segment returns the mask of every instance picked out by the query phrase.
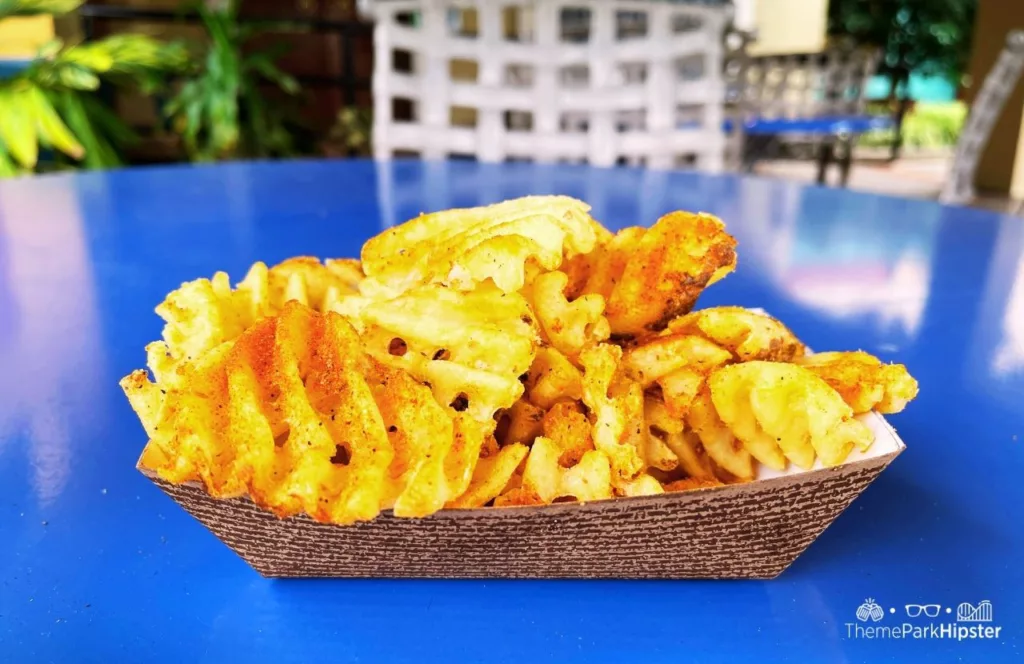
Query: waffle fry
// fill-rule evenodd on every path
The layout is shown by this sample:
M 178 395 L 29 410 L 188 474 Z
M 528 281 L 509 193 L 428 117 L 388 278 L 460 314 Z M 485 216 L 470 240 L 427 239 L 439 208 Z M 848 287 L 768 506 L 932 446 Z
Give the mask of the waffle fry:
M 703 390 L 707 400 L 703 402 L 700 397 L 696 400 L 688 422 L 676 417 L 656 394 L 648 394 L 645 398 L 645 420 L 647 437 L 642 452 L 647 468 L 664 472 L 669 477 L 682 473 L 692 478 L 730 482 L 735 481 L 748 481 L 754 478 L 751 456 L 717 418 L 717 413 L 711 405 L 706 386 Z M 704 444 L 706 438 L 711 449 Z
M 755 361 L 723 367 L 715 371 L 709 379 L 711 398 L 715 409 L 722 420 L 758 461 L 777 470 L 785 470 L 787 458 L 800 468 L 811 468 L 817 455 L 826 466 L 836 465 L 844 460 L 855 447 L 866 449 L 874 439 L 870 431 L 863 423 L 853 419 L 853 411 L 827 383 L 806 369 L 792 364 Z
M 155 310 L 166 322 L 163 332 L 163 341 L 154 342 L 147 347 L 149 366 L 159 381 L 174 380 L 174 372 L 178 365 L 196 358 L 219 344 L 233 340 L 257 320 L 278 313 L 287 301 L 295 300 L 317 309 L 348 294 L 356 293 L 362 276 L 358 261 L 347 259 L 328 259 L 322 265 L 318 259 L 309 257 L 294 257 L 270 268 L 261 262 L 255 263 L 235 291 L 231 288 L 228 275 L 223 272 L 216 273 L 211 280 L 199 279 L 185 283 L 169 295 Z
M 602 452 L 594 450 L 586 452 L 578 462 L 570 467 L 560 466 L 559 459 L 563 452 L 552 440 L 541 436 L 533 442 L 518 486 L 495 498 L 495 506 L 550 504 L 560 499 L 568 499 L 583 502 L 612 498 L 612 480 L 609 460 Z
M 693 402 L 711 371 L 724 364 L 757 360 L 790 361 L 803 355 L 805 348 L 788 329 L 777 320 L 765 314 L 737 307 L 716 307 L 693 312 L 669 322 L 664 331 L 640 340 L 626 354 L 623 361 L 628 374 L 647 388 L 656 383 L 668 410 L 676 417 L 685 418 Z
M 538 436 L 542 434 L 543 428 L 542 422 L 545 416 L 545 411 L 524 399 L 519 399 L 502 416 L 505 420 L 505 429 L 501 443 L 530 443 Z
M 132 401 L 145 402 L 152 437 L 141 462 L 170 482 L 203 481 L 211 495 L 223 497 L 248 494 L 254 501 L 282 517 L 304 511 L 320 521 L 346 523 L 373 518 L 381 509 L 392 507 L 398 516 L 426 516 L 467 491 L 490 428 L 461 413 L 449 412 L 434 401 L 431 392 L 402 371 L 378 362 L 364 352 L 359 336 L 339 315 L 321 315 L 297 303 L 288 303 L 279 316 L 264 319 L 239 336 L 232 345 L 221 345 L 190 367 L 181 386 L 169 389 L 160 404 L 153 405 L 153 389 L 142 371 L 134 373 L 121 383 Z
M 752 456 L 719 416 L 712 401 L 710 389 L 705 384 L 698 393 L 687 414 L 687 424 L 700 442 L 704 451 L 716 466 L 740 481 L 754 480 L 755 470 Z
M 698 310 L 670 321 L 661 336 L 678 335 L 699 335 L 731 353 L 735 362 L 744 362 L 758 360 L 789 362 L 804 355 L 805 347 L 788 328 L 776 319 L 766 314 L 739 307 L 723 306 Z
M 421 216 L 386 231 L 366 242 L 362 252 L 362 266 L 369 279 L 364 286 L 370 295 L 382 293 L 394 295 L 424 284 L 442 284 L 460 290 L 468 290 L 489 279 L 502 291 L 508 293 L 519 291 L 526 283 L 526 266 L 528 261 L 536 263 L 545 270 L 557 270 L 564 258 L 591 251 L 596 241 L 595 223 L 588 214 L 589 206 L 577 200 L 562 196 L 531 196 L 484 207 L 449 210 Z
M 875 410 L 881 413 L 896 413 L 902 411 L 910 400 L 916 397 L 918 390 L 918 383 L 907 371 L 903 364 L 882 364 L 878 358 L 861 351 L 851 352 L 833 352 L 819 353 L 799 358 L 797 363 L 821 378 L 840 394 L 843 399 L 858 414 Z
M 596 449 L 606 454 L 610 462 L 615 482 L 626 482 L 636 477 L 643 469 L 643 462 L 636 444 L 642 433 L 642 424 L 636 421 L 642 420 L 643 402 L 642 391 L 638 383 L 621 381 L 621 376 L 617 376 L 618 365 L 622 352 L 619 347 L 608 344 L 602 344 L 584 351 L 580 358 L 584 368 L 582 400 L 594 415 L 593 436 Z
M 481 507 L 493 500 L 504 490 L 511 480 L 517 469 L 530 451 L 526 445 L 515 443 L 503 447 L 480 459 L 476 466 L 474 475 L 467 491 L 448 505 L 454 508 L 470 508 Z
M 524 390 L 518 377 L 530 367 L 536 351 L 537 331 L 526 300 L 516 293 L 504 293 L 494 286 L 484 285 L 468 293 L 460 293 L 438 285 L 429 285 L 410 290 L 392 299 L 378 300 L 362 297 L 344 298 L 332 308 L 347 318 L 360 333 L 367 351 L 381 362 L 400 368 L 430 385 L 438 402 L 466 412 L 480 422 L 490 422 L 497 411 L 511 407 Z
M 613 334 L 635 336 L 662 328 L 672 318 L 689 312 L 703 289 L 721 279 L 734 269 L 736 264 L 735 239 L 725 232 L 723 223 L 712 215 L 675 212 L 664 216 L 650 229 L 642 233 L 632 229 L 628 230 L 620 243 L 613 242 L 608 251 L 599 256 L 584 292 L 599 293 L 605 297 L 607 304 L 605 313 Z
M 559 351 L 550 347 L 540 347 L 525 378 L 525 389 L 527 397 L 532 404 L 546 410 L 561 401 L 568 400 L 576 401 L 582 398 L 583 383 L 581 371 L 575 366 Z
M 544 341 L 568 357 L 576 357 L 586 347 L 607 340 L 610 334 L 609 324 L 603 315 L 605 304 L 603 297 L 596 294 L 582 295 L 570 303 L 567 299 L 565 293 L 569 278 L 564 272 L 552 271 L 538 276 L 526 290 L 528 299 L 538 320 Z
M 594 449 L 591 425 L 577 403 L 573 402 L 560 402 L 551 407 L 544 415 L 541 422 L 542 434 L 556 445 L 561 452 L 559 459 L 559 464 L 565 467 L 570 467 L 579 462 L 586 453 Z

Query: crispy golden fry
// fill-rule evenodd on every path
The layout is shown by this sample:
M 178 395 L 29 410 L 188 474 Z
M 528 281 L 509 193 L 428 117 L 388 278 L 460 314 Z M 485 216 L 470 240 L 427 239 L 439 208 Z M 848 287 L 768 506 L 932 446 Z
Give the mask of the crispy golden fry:
M 489 456 L 481 458 L 476 465 L 473 477 L 468 490 L 447 506 L 455 508 L 468 508 L 481 507 L 497 497 L 506 487 L 519 466 L 530 450 L 526 445 L 515 443 L 504 447 Z
M 501 443 L 530 443 L 538 436 L 542 434 L 543 428 L 542 422 L 546 412 L 524 399 L 518 399 L 502 416 L 507 419 L 507 426 Z
M 561 452 L 558 463 L 564 467 L 570 467 L 578 463 L 588 451 L 595 449 L 592 436 L 592 426 L 576 402 L 561 402 L 552 406 L 548 412 L 544 414 L 541 424 L 543 435 L 550 440 Z
M 565 260 L 560 269 L 567 277 L 567 283 L 565 287 L 564 296 L 571 301 L 581 296 L 589 278 L 591 273 L 591 264 L 592 258 L 597 249 L 589 254 L 580 254 Z
M 684 419 L 710 372 L 717 367 L 729 363 L 763 359 L 790 360 L 803 354 L 804 347 L 787 328 L 770 316 L 737 307 L 719 307 L 693 312 L 669 322 L 667 328 L 658 334 L 640 339 L 626 353 L 623 361 L 628 375 L 648 388 L 655 383 L 660 387 L 665 404 L 673 416 Z
M 169 295 L 155 310 L 166 322 L 163 332 L 164 340 L 147 345 L 150 367 L 159 382 L 173 379 L 173 371 L 182 362 L 191 361 L 217 345 L 234 339 L 257 320 L 278 313 L 287 301 L 295 300 L 319 310 L 324 303 L 357 292 L 362 275 L 358 261 L 347 259 L 329 259 L 322 265 L 318 259 L 309 257 L 294 257 L 268 269 L 262 262 L 255 263 L 236 290 L 232 290 L 227 273 L 217 272 L 211 280 L 199 279 L 185 283 Z
M 535 506 L 546 504 L 542 498 L 536 493 L 521 486 L 515 486 L 509 488 L 506 492 L 495 498 L 493 504 L 494 507 Z M 516 477 L 513 477 L 512 483 L 516 482 Z M 521 475 L 519 478 L 521 482 Z
M 582 398 L 582 372 L 578 369 L 559 351 L 550 347 L 540 347 L 537 352 L 526 378 L 525 389 L 527 397 L 531 403 L 543 409 L 549 409 L 556 403 L 567 400 L 578 400 Z
M 693 431 L 688 430 L 682 433 L 666 435 L 666 444 L 673 452 L 678 460 L 679 467 L 690 477 L 704 480 L 717 479 L 716 468 L 711 458 L 706 452 L 700 439 Z
M 644 407 L 646 434 L 646 442 L 642 449 L 646 467 L 670 473 L 678 469 L 692 477 L 705 478 L 715 478 L 715 468 L 699 440 L 693 432 L 686 429 L 683 421 L 672 414 L 661 399 L 655 394 L 646 394 Z
M 582 290 L 582 294 L 600 294 L 607 299 L 621 280 L 627 265 L 641 240 L 648 231 L 644 227 L 629 227 L 621 230 L 609 239 L 598 244 L 595 249 L 575 266 L 576 272 L 586 274 L 587 279 Z M 577 274 L 573 280 L 577 284 L 582 277 Z
M 676 453 L 667 443 L 668 435 L 658 433 L 648 432 L 644 437 L 640 449 L 641 456 L 647 469 L 655 469 L 665 471 L 672 471 L 679 467 L 680 461 Z
M 699 440 L 704 451 L 719 469 L 723 470 L 738 481 L 748 481 L 753 479 L 755 474 L 752 456 L 721 419 L 712 402 L 711 393 L 706 385 L 701 388 L 688 411 L 686 420 L 688 427 Z
M 623 388 L 617 372 L 622 353 L 619 347 L 608 344 L 601 344 L 581 352 L 580 360 L 584 367 L 583 386 L 583 401 L 594 417 L 593 436 L 596 449 L 608 455 L 615 483 L 625 482 L 636 477 L 645 468 L 637 446 L 642 437 L 643 395 L 639 384 L 631 382 Z
M 576 357 L 583 348 L 606 340 L 610 333 L 608 322 L 603 315 L 605 304 L 603 296 L 595 294 L 583 295 L 569 303 L 565 294 L 569 277 L 559 270 L 538 275 L 531 285 L 524 289 L 540 325 L 544 341 L 568 357 Z
M 611 473 L 608 459 L 603 453 L 594 450 L 586 452 L 576 465 L 564 467 L 558 462 L 562 452 L 554 442 L 544 437 L 538 437 L 533 443 L 522 474 L 520 486 L 495 499 L 495 506 L 548 504 L 560 499 L 573 499 L 582 502 L 612 498 Z
M 469 414 L 480 422 L 492 422 L 495 411 L 511 407 L 523 392 L 523 385 L 517 378 L 531 366 L 536 348 L 537 332 L 526 300 L 519 294 L 502 292 L 492 285 L 483 285 L 471 292 L 459 293 L 438 284 L 413 289 L 393 299 L 378 300 L 362 297 L 343 298 L 333 309 L 347 318 L 360 333 L 367 351 L 381 362 L 403 369 L 431 386 L 438 402 Z
M 850 352 L 829 352 L 813 354 L 799 358 L 796 362 L 821 378 L 840 394 L 844 401 L 858 414 L 875 410 L 881 413 L 896 413 L 902 411 L 908 402 L 917 396 L 918 383 L 907 371 L 905 366 L 900 364 L 882 364 L 878 358 L 861 351 Z
M 378 362 L 365 353 L 356 332 L 335 313 L 323 316 L 295 302 L 286 305 L 279 316 L 264 319 L 241 334 L 233 344 L 222 344 L 188 367 L 180 383 L 159 396 L 142 372 L 135 372 L 121 383 L 133 404 L 139 403 L 152 436 L 142 463 L 170 482 L 203 481 L 212 496 L 222 497 L 249 494 L 254 501 L 281 516 L 304 512 L 321 521 L 345 523 L 373 518 L 382 508 L 393 507 L 397 516 L 425 516 L 462 495 L 470 485 L 481 450 L 493 426 L 437 405 L 428 389 L 400 370 Z
M 724 367 L 715 371 L 709 379 L 712 402 L 719 416 L 752 455 L 767 466 L 780 470 L 785 469 L 787 459 L 801 468 L 811 468 L 816 456 L 828 467 L 842 462 L 855 447 L 866 449 L 874 440 L 867 426 L 853 418 L 854 412 L 829 385 L 809 371 L 794 364 L 754 361 Z
M 642 473 L 633 479 L 625 482 L 620 482 L 615 488 L 615 495 L 620 496 L 629 497 L 653 495 L 664 493 L 664 489 L 661 484 L 653 477 L 646 473 Z
M 792 332 L 776 319 L 766 314 L 740 307 L 725 306 L 704 309 L 692 312 L 669 322 L 662 336 L 689 335 L 698 335 L 729 351 L 737 362 L 760 360 L 788 362 L 804 355 L 805 348 Z
M 654 337 L 625 352 L 623 358 L 623 367 L 627 376 L 637 381 L 646 388 L 665 377 L 683 368 L 691 369 L 699 375 L 706 375 L 710 370 L 731 360 L 731 353 L 712 342 L 699 336 L 680 334 Z
M 266 318 L 242 334 L 229 350 L 187 372 L 179 387 L 168 389 L 150 445 L 160 450 L 172 464 L 153 469 L 173 483 L 201 478 L 211 495 L 222 497 L 249 493 L 253 500 L 282 516 L 305 511 L 319 520 L 345 523 L 372 518 L 379 512 L 386 471 L 394 454 L 382 419 L 360 370 L 363 356 L 355 333 L 338 317 L 324 319 L 299 304 L 289 304 L 278 318 Z M 130 378 L 123 385 L 128 392 L 139 380 Z M 342 456 L 348 463 L 331 462 Z
M 662 328 L 672 318 L 690 311 L 701 291 L 733 270 L 736 262 L 735 240 L 725 232 L 723 223 L 712 215 L 674 212 L 663 217 L 652 227 L 642 234 L 632 230 L 616 245 L 603 251 L 584 292 L 603 294 L 607 303 L 605 314 L 615 335 L 639 335 Z
M 556 270 L 565 258 L 592 251 L 596 240 L 595 225 L 588 213 L 589 205 L 565 196 L 531 196 L 483 207 L 449 210 L 421 216 L 386 231 L 366 242 L 362 251 L 362 266 L 369 279 L 364 285 L 367 293 L 373 295 L 383 292 L 393 295 L 420 285 L 438 283 L 460 290 L 468 290 L 490 278 L 505 293 L 517 292 L 525 285 L 527 261 L 535 262 L 545 270 Z
M 445 457 L 445 474 L 449 481 L 451 495 L 457 497 L 466 491 L 472 479 L 475 466 L 479 459 L 482 449 L 493 431 L 494 422 L 481 422 L 473 418 L 467 413 L 455 413 L 453 420 L 454 440 L 450 450 Z
M 403 517 L 419 517 L 431 514 L 442 508 L 447 500 L 456 496 L 458 487 L 454 480 L 464 479 L 459 469 L 453 470 L 453 482 L 448 479 L 446 463 L 454 441 L 454 427 L 451 414 L 434 400 L 431 390 L 405 372 L 377 362 L 371 362 L 367 374 L 367 381 L 387 429 L 389 439 L 394 450 L 394 457 L 389 467 L 382 508 L 392 507 L 396 516 Z

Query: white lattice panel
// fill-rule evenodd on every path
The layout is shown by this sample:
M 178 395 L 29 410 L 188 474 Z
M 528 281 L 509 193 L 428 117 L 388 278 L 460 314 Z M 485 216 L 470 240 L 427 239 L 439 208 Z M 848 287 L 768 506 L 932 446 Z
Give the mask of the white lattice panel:
M 724 95 L 721 37 L 729 17 L 729 8 L 679 5 L 657 0 L 603 0 L 512 2 L 505 0 L 378 0 L 369 6 L 375 18 L 374 125 L 373 138 L 375 157 L 384 159 L 406 152 L 433 159 L 465 154 L 489 163 L 524 158 L 540 162 L 583 161 L 604 167 L 621 161 L 661 168 L 692 162 L 707 170 L 721 169 L 725 142 L 722 130 Z

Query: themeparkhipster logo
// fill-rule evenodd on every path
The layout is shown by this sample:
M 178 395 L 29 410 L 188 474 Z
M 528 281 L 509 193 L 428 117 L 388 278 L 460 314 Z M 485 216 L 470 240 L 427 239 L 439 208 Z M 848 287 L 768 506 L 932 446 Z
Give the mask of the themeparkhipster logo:
M 964 601 L 955 607 L 936 604 L 906 604 L 901 607 L 893 606 L 885 609 L 872 598 L 868 598 L 855 610 L 855 621 L 846 623 L 846 638 L 861 639 L 949 639 L 959 641 L 977 639 L 991 639 L 999 637 L 1003 627 L 993 624 L 994 614 L 992 603 L 987 599 L 974 604 Z

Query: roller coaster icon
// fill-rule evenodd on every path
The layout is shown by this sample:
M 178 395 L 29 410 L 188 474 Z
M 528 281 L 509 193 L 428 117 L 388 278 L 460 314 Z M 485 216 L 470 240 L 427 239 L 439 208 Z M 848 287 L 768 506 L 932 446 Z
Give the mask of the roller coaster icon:
M 958 605 L 957 610 L 957 622 L 992 622 L 993 618 L 993 609 L 990 600 L 984 600 L 975 605 L 973 605 L 968 602 L 964 602 Z

